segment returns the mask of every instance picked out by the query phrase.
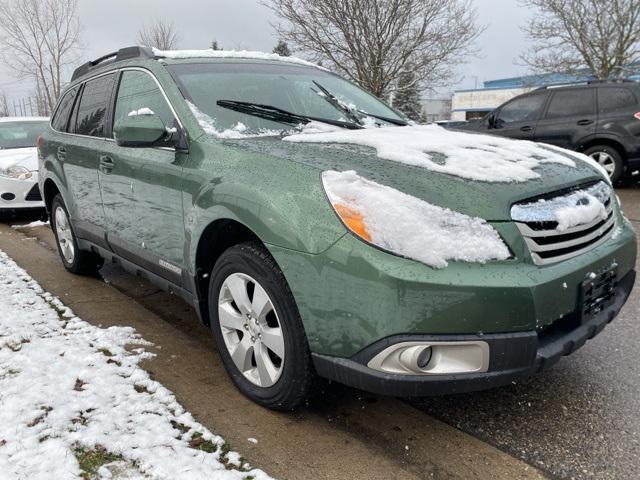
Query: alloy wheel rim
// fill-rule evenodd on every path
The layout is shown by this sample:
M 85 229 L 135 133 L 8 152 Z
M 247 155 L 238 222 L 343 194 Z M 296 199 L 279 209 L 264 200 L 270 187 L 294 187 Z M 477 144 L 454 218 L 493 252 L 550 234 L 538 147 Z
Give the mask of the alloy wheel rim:
M 220 290 L 218 302 L 218 316 L 225 345 L 232 360 L 244 377 L 257 386 L 265 388 L 272 386 L 277 382 L 283 371 L 285 356 L 284 336 L 280 321 L 271 299 L 263 287 L 254 278 L 242 273 L 233 273 L 226 278 Z
M 594 152 L 589 156 L 596 161 L 605 169 L 609 176 L 613 174 L 615 170 L 615 162 L 612 156 L 606 152 L 601 151 L 597 152 Z
M 62 207 L 58 206 L 55 212 L 55 225 L 58 243 L 61 251 L 64 258 L 69 264 L 73 263 L 75 256 L 75 249 L 71 230 L 66 213 Z

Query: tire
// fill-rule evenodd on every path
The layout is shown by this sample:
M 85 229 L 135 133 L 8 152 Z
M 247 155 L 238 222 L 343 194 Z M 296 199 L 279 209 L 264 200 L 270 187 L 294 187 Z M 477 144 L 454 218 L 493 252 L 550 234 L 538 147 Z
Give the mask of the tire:
M 80 250 L 73 229 L 66 206 L 60 194 L 57 194 L 52 202 L 50 223 L 55 236 L 59 254 L 65 269 L 75 274 L 91 276 L 96 274 L 98 270 L 102 267 L 104 260 L 95 253 L 86 251 Z
M 625 163 L 620 153 L 613 147 L 606 145 L 596 145 L 584 151 L 584 154 L 592 158 L 606 169 L 612 183 L 616 182 L 623 176 L 625 169 Z
M 212 271 L 208 297 L 211 326 L 222 361 L 232 381 L 243 394 L 258 404 L 274 410 L 285 411 L 295 410 L 307 398 L 315 379 L 309 348 L 300 316 L 292 294 L 281 271 L 269 253 L 257 242 L 248 242 L 231 247 L 223 253 L 216 263 Z

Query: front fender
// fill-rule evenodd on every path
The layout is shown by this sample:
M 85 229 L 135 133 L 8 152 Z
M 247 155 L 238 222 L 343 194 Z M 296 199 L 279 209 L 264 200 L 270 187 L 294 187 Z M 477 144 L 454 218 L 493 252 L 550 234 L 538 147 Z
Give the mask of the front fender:
M 256 234 L 264 243 L 296 251 L 315 254 L 326 250 L 345 234 L 346 230 L 338 220 L 323 191 L 319 170 L 274 157 L 263 155 L 258 158 L 248 153 L 216 148 L 215 155 L 207 147 L 206 169 L 201 160 L 195 170 L 185 166 L 184 211 L 188 247 L 187 259 L 190 266 L 194 268 L 198 242 L 207 226 L 220 219 L 229 219 L 240 223 Z

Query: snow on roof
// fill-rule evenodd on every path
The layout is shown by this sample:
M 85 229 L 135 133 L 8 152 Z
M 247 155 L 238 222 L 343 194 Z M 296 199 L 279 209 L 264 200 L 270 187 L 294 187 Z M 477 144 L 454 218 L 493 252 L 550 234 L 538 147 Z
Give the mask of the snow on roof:
M 516 141 L 499 137 L 448 130 L 436 125 L 422 125 L 420 126 L 394 127 L 354 130 L 340 130 L 322 133 L 307 133 L 304 129 L 301 133 L 285 137 L 284 141 L 312 143 L 339 143 L 360 145 L 375 148 L 379 158 L 398 162 L 468 179 L 489 182 L 522 182 L 541 177 L 535 169 L 546 163 L 553 163 L 575 168 L 575 162 L 566 155 L 542 145 L 527 141 Z
M 153 51 L 156 56 L 159 57 L 174 59 L 199 58 L 241 59 L 266 60 L 277 61 L 319 68 L 323 68 L 311 62 L 295 57 L 287 57 L 272 53 L 268 53 L 256 51 L 213 50 L 209 49 L 205 50 L 161 50 L 154 48 Z
M 510 252 L 495 229 L 483 219 L 471 217 L 454 211 L 431 204 L 387 186 L 382 185 L 359 176 L 355 171 L 338 172 L 334 171 L 325 171 L 322 175 L 323 184 L 333 206 L 340 204 L 358 212 L 362 216 L 366 229 L 374 244 L 399 255 L 414 259 L 435 268 L 445 268 L 450 260 L 483 263 L 492 260 L 504 260 L 510 257 Z
M 9 122 L 22 122 L 20 121 L 27 122 L 40 121 L 44 121 L 48 122 L 50 118 L 46 117 L 0 117 L 0 123 Z

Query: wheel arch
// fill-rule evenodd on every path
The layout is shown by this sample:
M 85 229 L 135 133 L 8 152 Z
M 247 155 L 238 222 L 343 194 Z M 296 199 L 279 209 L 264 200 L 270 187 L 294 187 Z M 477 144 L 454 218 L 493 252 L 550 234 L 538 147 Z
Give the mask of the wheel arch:
M 615 149 L 621 156 L 626 164 L 627 153 L 622 143 L 612 138 L 606 137 L 596 137 L 598 138 L 593 138 L 582 144 L 579 150 L 582 153 L 589 149 L 595 146 L 603 145 L 608 146 Z
M 47 178 L 43 184 L 43 197 L 45 204 L 46 211 L 51 215 L 51 208 L 53 200 L 57 194 L 61 194 L 60 190 L 56 184 L 51 178 Z
M 228 218 L 221 218 L 213 221 L 205 227 L 198 241 L 195 253 L 194 277 L 195 291 L 199 316 L 203 323 L 209 325 L 208 292 L 211 271 L 219 257 L 229 248 L 235 245 L 249 241 L 256 241 L 265 246 L 263 242 L 254 231 L 239 221 Z

